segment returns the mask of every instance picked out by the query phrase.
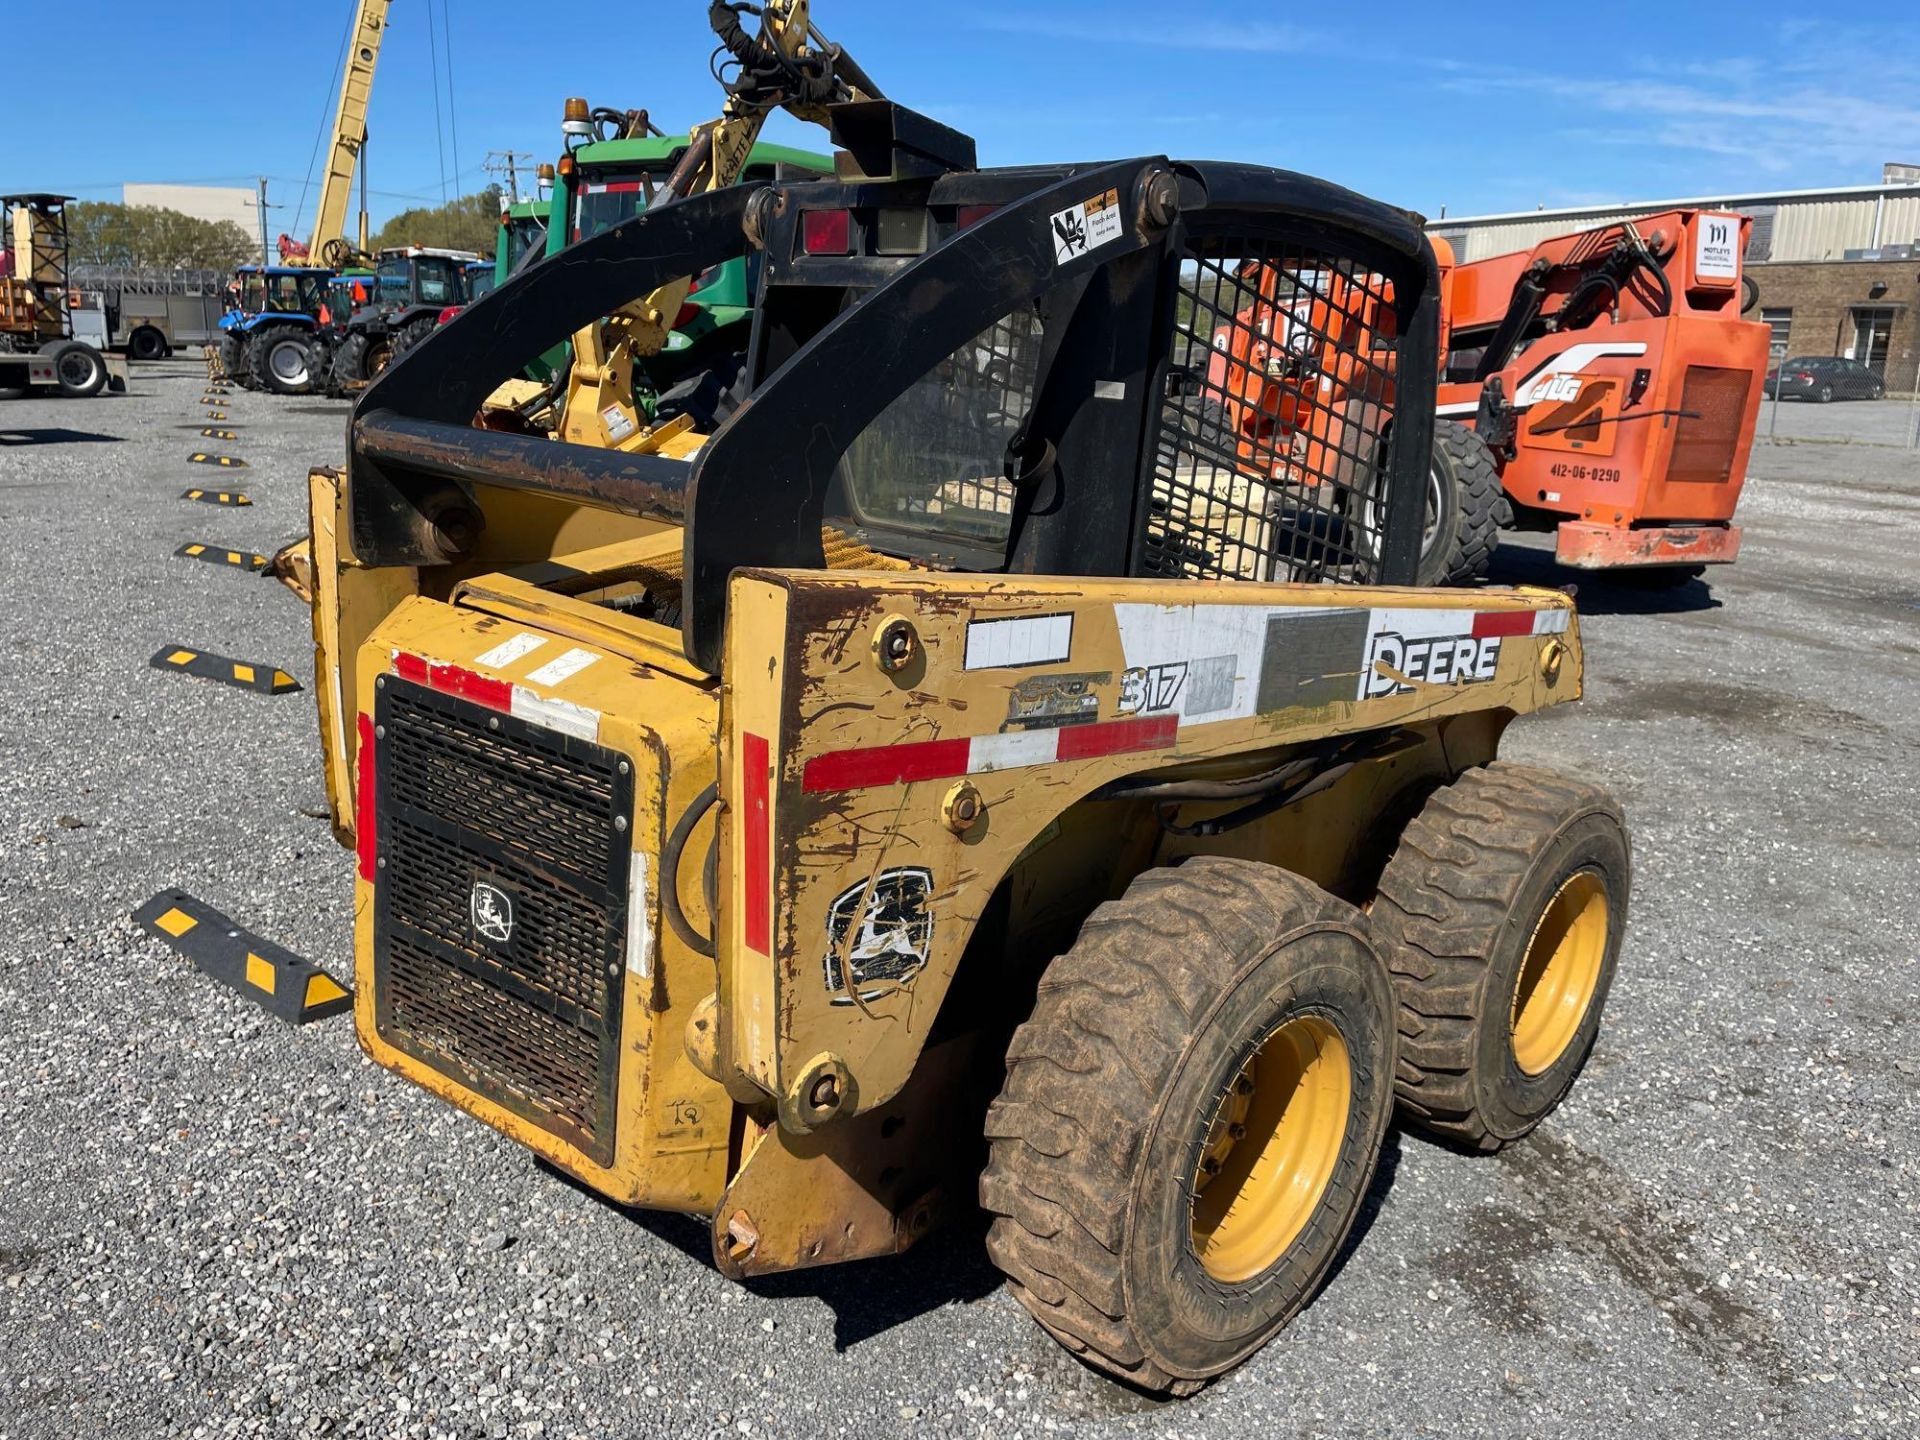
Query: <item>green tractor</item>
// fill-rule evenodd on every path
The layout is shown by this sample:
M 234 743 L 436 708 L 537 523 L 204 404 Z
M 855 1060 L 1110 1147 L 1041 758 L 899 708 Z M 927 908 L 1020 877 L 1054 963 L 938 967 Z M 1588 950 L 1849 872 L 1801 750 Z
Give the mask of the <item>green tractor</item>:
M 556 166 L 544 240 L 548 257 L 634 217 L 666 193 L 668 178 L 687 153 L 690 136 L 657 131 L 643 111 L 589 110 L 583 100 L 568 100 L 562 129 L 569 149 Z M 707 434 L 730 412 L 747 345 L 758 254 L 742 254 L 698 274 L 662 351 L 635 368 L 633 402 L 650 424 L 685 413 Z M 755 143 L 737 183 L 753 185 L 831 177 L 834 163 L 829 155 L 778 144 Z M 567 358 L 564 346 L 541 357 L 549 375 L 558 374 Z

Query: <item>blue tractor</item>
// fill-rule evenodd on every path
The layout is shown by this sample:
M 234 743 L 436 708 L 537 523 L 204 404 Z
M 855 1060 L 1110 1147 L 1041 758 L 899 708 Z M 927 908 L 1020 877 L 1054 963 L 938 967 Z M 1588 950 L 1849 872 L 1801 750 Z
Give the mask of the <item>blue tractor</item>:
M 318 267 L 244 265 L 237 268 L 230 292 L 230 308 L 220 321 L 219 355 L 224 372 L 245 387 L 289 395 L 313 394 L 326 374 L 337 297 L 333 294 L 336 272 Z

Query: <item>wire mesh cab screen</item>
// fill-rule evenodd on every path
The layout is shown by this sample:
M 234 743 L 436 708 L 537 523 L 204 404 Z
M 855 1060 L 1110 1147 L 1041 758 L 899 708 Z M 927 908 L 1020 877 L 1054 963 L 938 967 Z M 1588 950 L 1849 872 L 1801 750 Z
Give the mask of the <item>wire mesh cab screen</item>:
M 1166 397 L 1148 460 L 1147 501 L 1135 556 L 1136 573 L 1166 577 L 1364 583 L 1376 578 L 1387 516 L 1388 446 L 1395 396 L 1399 328 L 1390 281 L 1359 262 L 1308 244 L 1249 231 L 1190 237 L 1180 253 Z
M 1386 491 L 1400 330 L 1391 281 L 1362 262 L 1319 245 L 1252 229 L 1188 236 L 1169 270 L 1174 290 L 1162 397 L 1149 409 L 1136 515 L 1125 573 L 1155 577 L 1361 583 L 1378 581 L 1387 516 Z M 1042 383 L 1043 307 L 1034 304 L 999 319 L 919 378 L 864 429 L 842 458 L 839 480 L 849 522 L 991 555 L 1006 546 L 1016 505 L 1016 484 L 1007 478 L 1009 444 L 1027 423 Z

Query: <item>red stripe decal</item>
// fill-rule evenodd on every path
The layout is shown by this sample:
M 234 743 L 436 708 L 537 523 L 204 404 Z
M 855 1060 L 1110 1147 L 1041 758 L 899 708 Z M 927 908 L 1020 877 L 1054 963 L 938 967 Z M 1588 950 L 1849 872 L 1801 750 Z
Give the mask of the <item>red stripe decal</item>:
M 377 833 L 375 813 L 376 779 L 376 744 L 373 718 L 363 711 L 357 716 L 357 787 L 355 834 L 358 876 L 369 883 L 374 882 L 377 865 Z
M 393 659 L 395 673 L 406 680 L 427 685 L 434 690 L 466 699 L 496 710 L 511 712 L 513 687 L 511 682 L 489 678 L 456 666 L 429 662 L 421 657 L 404 652 L 396 652 Z
M 1473 638 L 1483 638 L 1531 635 L 1535 612 L 1530 610 L 1481 612 L 1475 615 L 1471 633 Z
M 492 709 L 510 712 L 513 686 L 510 682 L 488 678 L 455 666 L 436 664 L 431 666 L 428 682 L 434 690 L 460 697 Z
M 833 792 L 960 776 L 972 771 L 971 738 L 930 741 L 829 753 L 808 760 L 803 772 L 803 789 L 809 793 Z M 1179 720 L 1174 714 L 1085 725 L 1062 727 L 1057 736 L 1054 763 L 1081 760 L 1134 751 L 1162 748 L 1175 743 Z
M 827 753 L 807 761 L 803 774 L 803 789 L 810 793 L 849 790 L 967 774 L 971 740 L 960 738 Z
M 746 944 L 759 954 L 770 955 L 771 901 L 770 845 L 770 762 L 768 741 L 763 737 L 742 733 L 742 792 L 745 815 L 744 898 Z
M 1063 727 L 1059 735 L 1057 759 L 1061 762 L 1164 747 L 1175 743 L 1179 717 L 1169 714 L 1088 725 Z

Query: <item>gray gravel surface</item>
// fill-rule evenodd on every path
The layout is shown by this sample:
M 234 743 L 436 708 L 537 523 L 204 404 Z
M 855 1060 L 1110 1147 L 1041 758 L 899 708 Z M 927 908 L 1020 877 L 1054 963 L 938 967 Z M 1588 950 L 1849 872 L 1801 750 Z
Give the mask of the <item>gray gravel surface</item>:
M 1749 546 L 1737 567 L 1665 597 L 1587 579 L 1579 588 L 1592 667 L 1588 701 L 1515 726 L 1508 754 L 1594 776 L 1623 797 L 1636 838 L 1633 928 L 1599 1047 L 1573 1099 L 1531 1140 L 1486 1160 L 1394 1135 L 1357 1244 L 1320 1299 L 1253 1363 L 1193 1401 L 1157 1405 L 1083 1371 L 1027 1321 L 985 1260 L 977 1228 L 938 1237 L 904 1259 L 734 1286 L 716 1275 L 694 1222 L 619 1212 L 564 1182 L 512 1145 L 361 1059 L 346 1021 L 290 1032 L 138 932 L 125 916 L 158 888 L 177 884 L 340 974 L 349 966 L 350 863 L 324 825 L 311 693 L 266 698 L 146 668 L 163 643 L 278 664 L 312 683 L 305 614 L 271 582 L 170 555 L 187 538 L 267 550 L 302 529 L 305 468 L 341 458 L 344 406 L 239 394 L 230 407 L 255 507 L 235 512 L 182 502 L 202 414 L 192 364 L 137 366 L 132 395 L 89 402 L 0 400 L 0 1032 L 0 1437 L 979 1434 L 1869 1436 L 1920 1432 L 1920 905 L 1920 462 L 1900 449 L 1826 445 L 1761 448 L 1744 511 Z M 1848 413 L 1899 437 L 1904 404 L 1796 410 L 1826 428 Z M 1502 575 L 1565 582 L 1534 551 L 1508 549 Z

